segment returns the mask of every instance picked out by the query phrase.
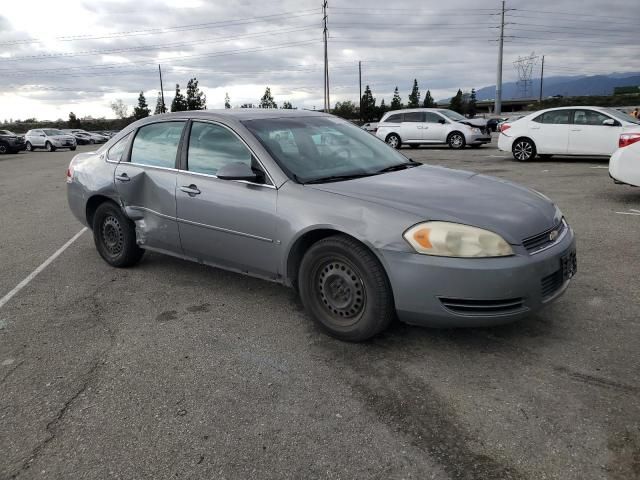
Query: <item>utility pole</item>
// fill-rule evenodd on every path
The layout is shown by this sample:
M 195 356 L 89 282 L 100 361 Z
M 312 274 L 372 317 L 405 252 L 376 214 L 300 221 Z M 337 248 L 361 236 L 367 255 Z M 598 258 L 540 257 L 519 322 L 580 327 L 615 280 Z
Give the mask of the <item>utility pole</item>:
M 160 63 L 158 66 L 159 71 L 159 75 L 161 92 L 162 109 L 162 113 L 166 113 L 166 107 L 164 98 L 163 87 L 162 76 Z
M 545 57 L 543 54 L 542 58 L 541 71 L 540 85 L 539 102 L 542 102 L 543 96 L 543 87 L 544 67 L 544 63 Z
M 327 19 L 328 21 L 327 12 L 328 0 L 323 0 L 322 8 L 323 12 L 323 28 L 324 50 L 324 110 L 326 113 L 330 113 L 330 106 L 329 83 L 328 51 L 327 41 L 328 36 Z
M 359 116 L 361 121 L 363 121 L 362 108 L 362 78 L 361 65 L 361 61 L 359 61 L 359 100 L 360 98 L 359 105 Z
M 501 113 L 502 93 L 503 48 L 504 40 L 504 32 L 505 4 L 505 0 L 502 0 L 501 22 L 499 43 L 498 66 L 497 71 L 496 92 L 494 112 L 497 115 Z

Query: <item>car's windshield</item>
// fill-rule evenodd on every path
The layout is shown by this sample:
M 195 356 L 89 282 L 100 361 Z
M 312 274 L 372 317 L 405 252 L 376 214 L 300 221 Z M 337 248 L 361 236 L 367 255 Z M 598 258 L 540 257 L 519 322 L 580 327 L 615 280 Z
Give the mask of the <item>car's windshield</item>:
M 301 183 L 346 179 L 351 176 L 362 176 L 382 173 L 381 170 L 412 164 L 409 160 L 369 133 L 345 121 L 331 117 L 302 116 L 295 118 L 282 118 L 249 120 L 242 122 L 259 140 L 289 177 Z
M 54 129 L 44 129 L 43 132 L 47 135 L 49 136 L 64 135 L 64 132 L 60 131 L 62 130 Z
M 446 109 L 442 109 L 444 110 L 439 110 L 437 111 L 451 120 L 456 121 L 466 120 L 466 118 L 460 114 L 454 111 Z
M 602 110 L 606 113 L 610 115 L 619 120 L 621 120 L 629 123 L 640 124 L 640 120 L 637 119 L 625 113 L 615 109 L 611 108 L 603 108 Z

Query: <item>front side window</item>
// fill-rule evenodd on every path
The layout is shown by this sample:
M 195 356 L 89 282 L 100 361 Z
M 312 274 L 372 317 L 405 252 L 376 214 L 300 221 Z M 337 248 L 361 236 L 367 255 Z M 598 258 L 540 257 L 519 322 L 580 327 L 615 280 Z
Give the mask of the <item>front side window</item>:
M 390 115 L 385 121 L 385 123 L 401 123 L 402 121 L 403 114 L 392 114 L 394 115 Z
M 331 181 L 338 181 L 347 177 L 383 174 L 385 169 L 406 165 L 412 165 L 406 158 L 367 132 L 345 121 L 331 117 L 301 116 L 300 117 L 247 120 L 242 122 L 256 137 L 288 176 L 299 183 Z
M 200 122 L 193 122 L 191 129 L 188 153 L 188 171 L 206 174 L 215 175 L 220 168 L 228 164 L 242 162 L 252 167 L 252 156 L 250 151 L 236 135 L 226 128 L 215 124 Z M 282 136 L 285 132 L 277 132 Z
M 575 110 L 574 115 L 574 124 L 583 125 L 592 125 L 603 126 L 603 122 L 606 120 L 610 120 L 610 117 L 595 111 L 591 110 Z
M 453 121 L 459 122 L 460 121 L 466 121 L 466 118 L 462 115 L 452 110 L 444 109 L 443 110 L 439 110 L 439 114 L 440 113 L 449 119 Z
M 442 119 L 438 114 L 431 112 L 426 112 L 425 115 L 425 122 L 428 123 L 440 123 L 440 121 L 445 119 Z
M 137 164 L 168 168 L 175 168 L 176 156 L 182 133 L 185 122 L 181 121 L 172 121 L 152 124 L 141 127 L 135 137 L 133 143 L 131 154 L 130 161 Z
M 60 131 L 62 130 L 54 129 L 47 129 L 42 131 L 48 136 L 53 136 L 64 135 L 64 132 Z
M 128 141 L 131 134 L 128 134 L 113 145 L 109 150 L 107 154 L 107 160 L 113 162 L 120 162 L 121 158 L 125 151 L 128 144 Z

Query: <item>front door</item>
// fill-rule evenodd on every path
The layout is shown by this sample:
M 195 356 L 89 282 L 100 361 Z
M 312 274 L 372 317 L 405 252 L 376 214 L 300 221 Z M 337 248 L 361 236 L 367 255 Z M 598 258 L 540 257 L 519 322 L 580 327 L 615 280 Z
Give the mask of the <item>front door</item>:
M 217 123 L 193 121 L 189 137 L 186 169 L 178 171 L 176 194 L 177 214 L 182 248 L 185 255 L 199 261 L 235 270 L 272 278 L 276 277 L 279 264 L 280 244 L 275 240 L 277 219 L 276 214 L 277 191 L 268 178 L 259 164 L 243 141 L 231 130 Z M 227 163 L 245 162 L 264 177 L 255 183 L 219 179 L 215 176 L 218 170 Z
M 423 139 L 424 112 L 409 112 L 403 114 L 403 120 L 400 133 L 402 141 L 411 142 L 417 142 Z
M 135 222 L 137 243 L 142 246 L 172 253 L 181 253 L 176 216 L 175 189 L 176 185 L 176 160 L 185 121 L 165 121 L 146 125 L 140 128 L 135 135 L 129 156 L 123 156 L 115 170 L 115 185 L 128 216 Z M 113 145 L 107 153 L 107 158 L 117 159 L 121 148 L 127 145 L 128 137 Z
M 448 130 L 447 123 L 448 121 L 438 114 L 434 112 L 425 112 L 425 121 L 423 129 L 423 138 L 430 143 L 445 143 L 447 140 L 447 134 Z
M 614 126 L 602 124 L 605 120 L 614 120 L 605 114 L 589 109 L 578 109 L 574 110 L 573 123 L 570 128 L 569 141 L 569 148 L 568 152 L 571 154 L 592 155 L 611 155 L 618 148 L 619 135 L 623 132 L 619 122 L 615 120 Z

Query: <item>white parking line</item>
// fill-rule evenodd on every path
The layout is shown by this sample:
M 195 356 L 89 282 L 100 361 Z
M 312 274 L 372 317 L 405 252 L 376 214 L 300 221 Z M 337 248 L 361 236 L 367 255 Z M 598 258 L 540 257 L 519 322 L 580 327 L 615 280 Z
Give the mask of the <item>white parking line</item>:
M 640 212 L 636 211 L 632 211 L 628 212 L 616 212 L 614 213 L 625 215 L 631 215 L 640 216 Z
M 27 285 L 41 272 L 59 256 L 89 228 L 85 227 L 75 235 L 61 247 L 39 266 L 30 274 L 8 293 L 0 299 L 0 309 L 14 296 Z
M 593 166 L 588 168 L 595 169 L 607 169 L 610 167 L 606 166 Z

